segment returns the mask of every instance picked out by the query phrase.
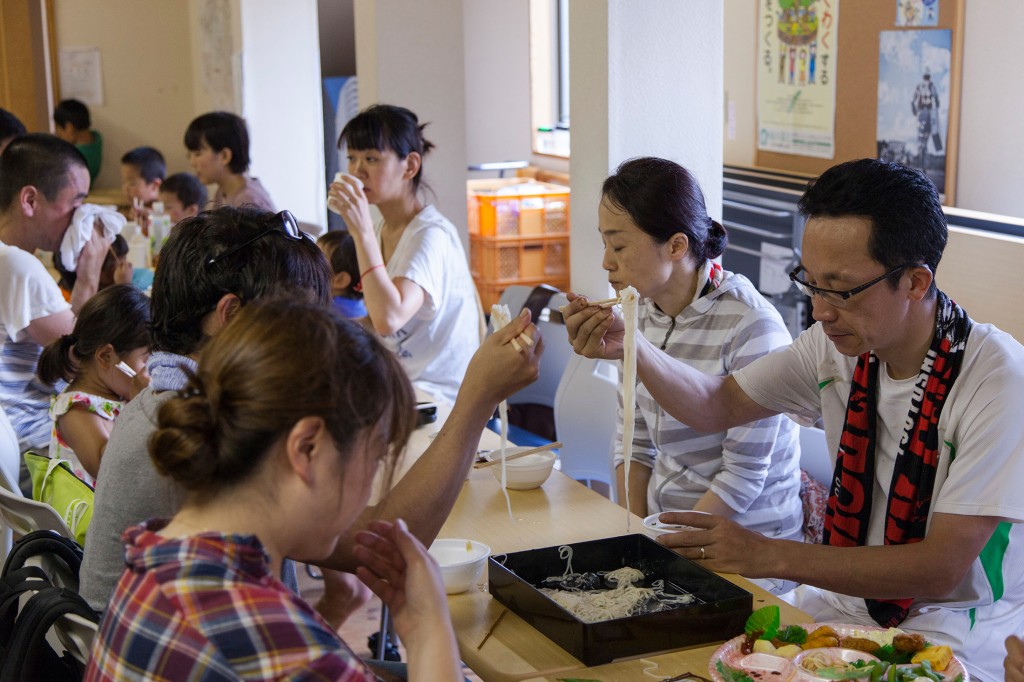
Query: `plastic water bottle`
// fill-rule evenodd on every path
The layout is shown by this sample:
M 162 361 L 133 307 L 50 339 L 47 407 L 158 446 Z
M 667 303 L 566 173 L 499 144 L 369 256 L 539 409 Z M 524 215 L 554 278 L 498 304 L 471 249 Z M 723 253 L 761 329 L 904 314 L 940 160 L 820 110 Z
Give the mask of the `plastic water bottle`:
M 158 256 L 169 235 L 171 228 L 171 218 L 165 211 L 164 203 L 160 201 L 155 201 L 152 206 L 152 211 L 150 214 L 150 228 L 149 228 L 151 247 L 151 252 L 153 256 Z
M 129 249 L 127 258 L 134 268 L 144 269 L 149 267 L 150 263 L 150 242 L 143 233 L 140 225 L 133 221 L 129 221 L 125 227 L 125 231 L 130 235 L 128 241 Z

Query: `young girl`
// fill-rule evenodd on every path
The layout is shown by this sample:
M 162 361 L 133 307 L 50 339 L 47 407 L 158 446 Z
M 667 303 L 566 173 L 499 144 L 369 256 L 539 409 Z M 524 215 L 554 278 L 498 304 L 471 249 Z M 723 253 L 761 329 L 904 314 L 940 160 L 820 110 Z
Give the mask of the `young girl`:
M 324 233 L 318 240 L 318 244 L 330 263 L 333 274 L 331 286 L 334 305 L 343 316 L 350 319 L 367 317 L 367 313 L 359 277 L 359 268 L 354 240 L 349 232 L 341 230 Z
M 245 121 L 235 114 L 221 111 L 208 113 L 198 117 L 189 124 L 184 137 L 184 142 L 189 152 L 189 162 L 198 179 L 205 184 L 217 184 L 218 188 L 212 201 L 213 205 L 254 206 L 276 213 L 274 205 L 267 191 L 257 179 L 247 175 L 250 163 L 249 150 L 249 137 Z
M 414 426 L 413 393 L 400 365 L 371 333 L 314 303 L 278 299 L 247 304 L 204 349 L 195 376 L 181 393 L 162 404 L 148 450 L 158 469 L 187 491 L 183 504 L 171 520 L 151 520 L 125 531 L 126 565 L 94 643 L 85 680 L 139 679 L 158 674 L 162 680 L 221 679 L 268 679 L 377 680 L 314 609 L 276 579 L 283 556 L 307 562 L 325 559 L 365 509 L 379 464 L 387 480 Z M 389 607 L 396 630 L 408 649 L 409 680 L 462 680 L 459 659 L 439 569 L 402 520 L 378 520 L 354 537 L 359 576 Z
M 75 474 L 94 486 L 101 457 L 113 425 L 124 404 L 133 394 L 133 376 L 145 380 L 145 365 L 149 355 L 149 339 L 150 303 L 147 297 L 131 285 L 117 284 L 103 289 L 84 305 L 71 334 L 64 335 L 43 350 L 38 365 L 38 377 L 49 386 L 62 379 L 71 382 L 53 401 L 49 414 L 54 421 L 49 457 L 70 460 Z
M 343 129 L 339 146 L 347 145 L 349 175 L 331 183 L 328 205 L 343 217 L 354 239 L 363 294 L 371 324 L 399 358 L 416 387 L 453 403 L 467 366 L 482 337 L 482 314 L 460 237 L 452 224 L 432 206 L 424 204 L 420 197 L 423 157 L 434 146 L 424 139 L 416 114 L 398 106 L 376 105 L 355 116 Z M 384 221 L 375 228 L 370 215 L 369 204 L 377 205 Z

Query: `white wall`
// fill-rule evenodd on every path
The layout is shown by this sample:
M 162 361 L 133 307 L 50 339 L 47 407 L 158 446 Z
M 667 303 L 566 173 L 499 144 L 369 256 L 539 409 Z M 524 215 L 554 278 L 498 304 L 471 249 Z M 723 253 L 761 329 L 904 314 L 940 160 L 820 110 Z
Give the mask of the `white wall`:
M 360 108 L 376 103 L 401 105 L 415 112 L 421 121 L 429 123 L 424 134 L 436 147 L 424 162 L 424 178 L 436 195 L 438 209 L 466 236 L 466 179 L 467 175 L 465 69 L 462 0 L 355 0 L 356 53 Z
M 607 275 L 601 268 L 602 250 L 596 219 L 602 181 L 624 160 L 638 156 L 658 156 L 676 161 L 694 174 L 704 191 L 710 216 L 721 218 L 722 184 L 722 144 L 723 58 L 722 54 L 723 12 L 720 0 L 691 0 L 685 4 L 672 0 L 646 0 L 640 12 L 633 0 L 576 0 L 570 4 L 570 40 L 572 135 L 571 179 L 572 195 L 571 261 L 573 290 L 600 296 L 607 288 Z
M 1024 71 L 1024 52 L 1020 48 L 1020 28 L 1024 26 L 1024 4 L 1016 0 L 987 0 L 966 3 L 965 28 L 956 206 L 963 208 L 1020 217 L 1024 217 L 1024 131 L 1024 88 L 1022 82 Z
M 529 0 L 464 0 L 465 87 L 466 107 L 466 156 L 469 164 L 511 160 L 528 160 L 531 154 L 530 107 L 529 94 L 530 84 L 529 44 Z
M 185 128 L 194 116 L 193 99 L 196 87 L 192 66 L 192 33 L 187 3 L 146 0 L 54 0 L 55 39 L 58 49 L 68 47 L 98 47 L 101 55 L 104 105 L 90 107 L 93 125 L 104 137 L 103 164 L 95 186 L 99 188 L 120 188 L 119 159 L 128 150 L 143 145 L 156 147 L 165 155 L 169 173 L 189 170 L 182 138 Z
M 288 4 L 274 0 L 245 0 L 241 3 L 243 110 L 250 132 L 251 173 L 263 182 L 278 208 L 291 210 L 300 221 L 326 226 L 326 184 L 324 176 L 324 136 L 322 119 L 319 41 L 316 0 L 289 0 Z

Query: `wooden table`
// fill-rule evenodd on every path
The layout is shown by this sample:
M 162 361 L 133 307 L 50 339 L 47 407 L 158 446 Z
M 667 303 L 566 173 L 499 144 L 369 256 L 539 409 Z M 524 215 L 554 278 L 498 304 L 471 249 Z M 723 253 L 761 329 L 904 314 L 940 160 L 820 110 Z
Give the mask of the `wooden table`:
M 652 679 L 642 673 L 657 664 L 650 672 L 664 678 L 689 672 L 708 677 L 708 662 L 719 643 L 641 657 L 588 668 L 513 613 L 508 612 L 481 648 L 477 647 L 505 608 L 487 593 L 486 571 L 479 585 L 468 593 L 449 596 L 449 606 L 463 660 L 485 681 L 578 678 L 607 681 Z M 515 523 L 510 520 L 500 487 L 488 469 L 473 470 L 439 536 L 474 539 L 485 543 L 497 554 L 626 534 L 626 510 L 556 470 L 540 489 L 509 492 Z M 753 594 L 754 610 L 768 604 L 779 604 L 783 623 L 810 623 L 813 619 L 737 575 L 722 574 Z M 640 517 L 632 516 L 629 532 L 645 533 Z

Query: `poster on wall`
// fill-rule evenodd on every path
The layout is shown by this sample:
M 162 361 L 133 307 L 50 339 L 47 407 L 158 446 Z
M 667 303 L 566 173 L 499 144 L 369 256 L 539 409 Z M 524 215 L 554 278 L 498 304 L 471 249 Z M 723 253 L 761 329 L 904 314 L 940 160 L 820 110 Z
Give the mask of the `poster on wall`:
M 69 47 L 59 49 L 59 77 L 60 91 L 62 99 L 77 99 L 90 106 L 102 106 L 104 102 L 101 56 L 99 47 Z
M 757 84 L 758 150 L 832 159 L 835 152 L 834 131 L 839 0 L 759 0 L 759 34 Z
M 896 5 L 897 12 L 896 21 L 896 26 L 908 27 L 925 26 L 937 26 L 939 17 L 939 0 L 897 0 Z
M 951 31 L 947 29 L 936 30 L 882 31 L 880 35 L 877 128 L 877 151 L 880 159 L 902 163 L 922 169 L 942 192 L 946 185 L 946 167 L 947 139 L 950 97 Z

